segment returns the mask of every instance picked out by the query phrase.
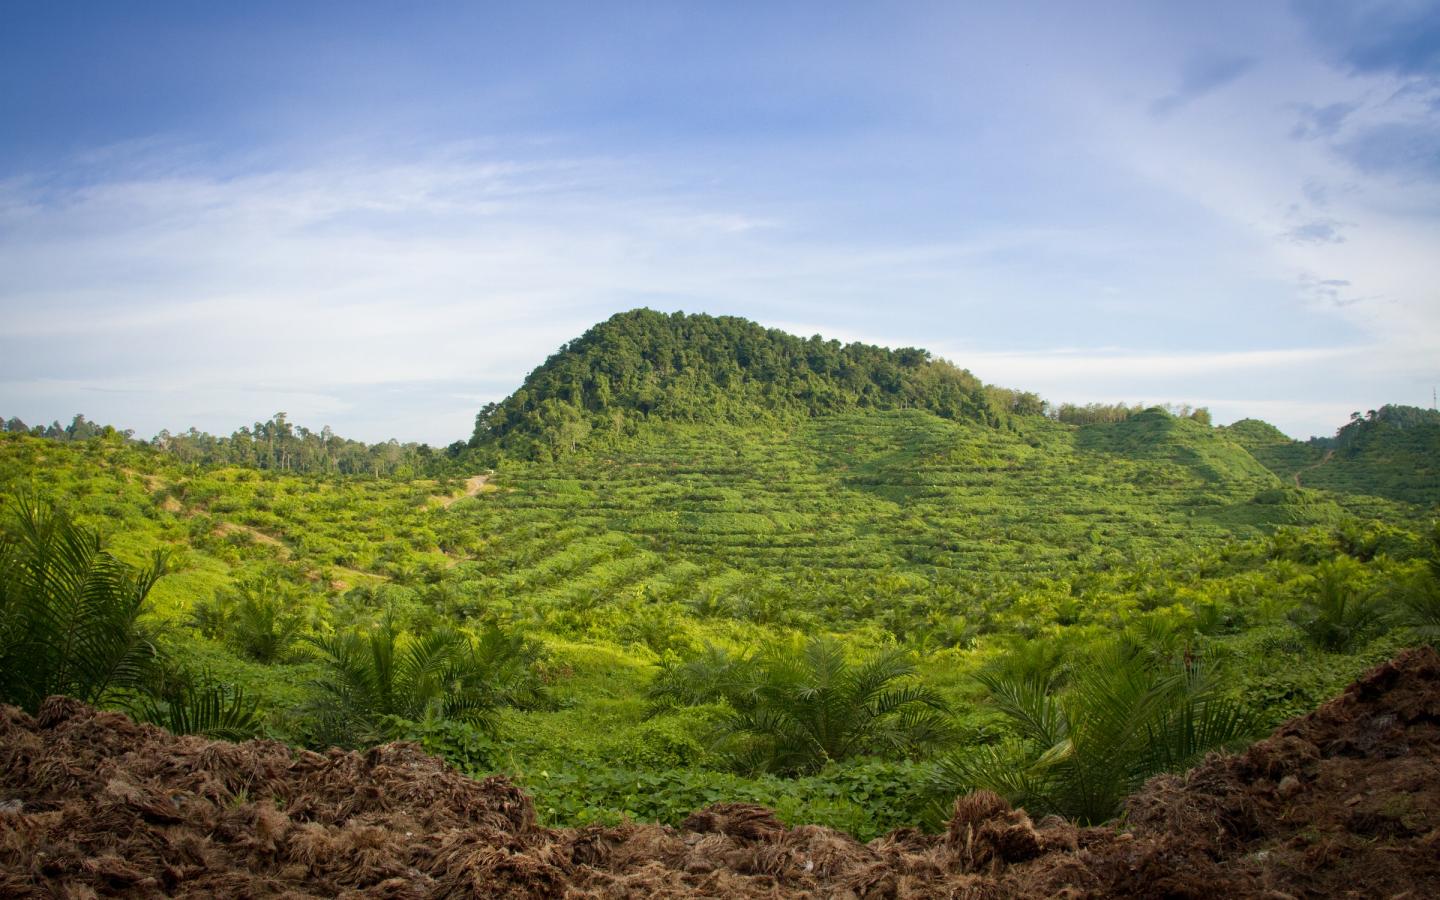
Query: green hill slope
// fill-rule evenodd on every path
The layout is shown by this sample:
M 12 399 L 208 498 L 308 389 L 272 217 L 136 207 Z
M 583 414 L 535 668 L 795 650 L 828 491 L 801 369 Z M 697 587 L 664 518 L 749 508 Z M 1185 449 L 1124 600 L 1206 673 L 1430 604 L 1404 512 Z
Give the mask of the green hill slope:
M 1440 413 L 1411 406 L 1386 405 L 1364 417 L 1358 415 L 1338 431 L 1335 439 L 1315 439 L 1304 443 L 1288 438 L 1272 426 L 1252 419 L 1243 420 L 1221 430 L 1230 438 L 1247 449 L 1261 463 L 1281 477 L 1303 487 L 1321 488 L 1339 493 L 1374 496 L 1430 507 L 1440 502 Z
M 1167 461 L 1183 467 L 1210 483 L 1252 483 L 1269 482 L 1271 474 L 1243 445 L 1228 440 L 1223 433 L 1190 418 L 1178 418 L 1159 408 L 1151 408 L 1117 423 L 1084 426 L 1077 435 L 1077 447 L 1135 460 Z
M 1320 462 L 1324 456 L 1324 450 L 1312 444 L 1295 441 L 1270 424 L 1256 419 L 1243 419 L 1219 430 L 1231 440 L 1247 449 L 1255 459 L 1284 480 L 1293 482 L 1297 474 Z

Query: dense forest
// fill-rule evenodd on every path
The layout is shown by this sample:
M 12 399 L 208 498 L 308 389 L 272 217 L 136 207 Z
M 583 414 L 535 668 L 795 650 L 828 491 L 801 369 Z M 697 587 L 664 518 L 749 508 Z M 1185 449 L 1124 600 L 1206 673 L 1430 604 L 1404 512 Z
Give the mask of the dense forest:
M 36 430 L 12 419 L 0 437 L 0 696 L 31 710 L 59 691 L 180 731 L 231 737 L 263 735 L 313 749 L 411 738 L 469 773 L 508 772 L 535 797 L 538 815 L 552 825 L 637 818 L 671 823 L 717 799 L 765 803 L 790 822 L 821 821 L 866 838 L 900 825 L 938 826 L 956 792 L 983 786 L 1040 813 L 1104 822 L 1147 774 L 1185 767 L 1210 748 L 1234 745 L 1317 705 L 1369 665 L 1440 634 L 1440 531 L 1436 531 L 1436 413 L 1389 405 L 1342 425 L 1336 439 L 1298 443 L 1256 419 L 1214 428 L 1202 409 L 1094 405 L 1053 409 L 1031 394 L 997 389 L 926 353 L 793 337 L 740 320 L 637 311 L 602 323 L 543 363 L 510 398 L 481 412 L 473 439 L 440 451 L 414 444 L 366 445 L 292 425 L 283 414 L 226 436 L 161 434 L 151 442 L 83 419 Z
M 472 445 L 498 444 L 552 455 L 572 450 L 594 430 L 632 434 L 637 423 L 650 419 L 695 423 L 785 422 L 797 416 L 817 416 L 863 409 L 923 409 L 943 418 L 1001 426 L 1013 415 L 1038 415 L 1043 411 L 1039 396 L 985 385 L 967 371 L 916 348 L 889 349 L 858 343 L 844 345 L 815 336 L 805 340 L 740 318 L 661 313 L 643 309 L 618 314 L 566 345 L 530 375 L 521 389 L 503 402 L 486 406 L 478 415 Z

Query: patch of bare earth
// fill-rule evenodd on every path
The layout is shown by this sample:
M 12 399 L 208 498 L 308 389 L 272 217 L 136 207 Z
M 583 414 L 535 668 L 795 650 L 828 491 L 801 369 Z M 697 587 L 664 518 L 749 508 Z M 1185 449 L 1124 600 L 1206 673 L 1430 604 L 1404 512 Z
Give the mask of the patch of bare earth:
M 476 496 L 485 488 L 489 475 L 476 475 L 467 479 L 463 494 L 438 498 L 438 504 L 443 508 L 447 508 L 460 499 Z
M 470 780 L 409 744 L 384 745 L 366 753 L 294 751 L 276 742 L 225 743 L 178 736 L 63 698 L 51 698 L 34 718 L 10 707 L 0 708 L 0 896 L 66 896 L 687 897 L 1440 897 L 1440 655 L 1426 649 L 1411 651 L 1372 671 L 1335 700 L 1237 755 L 1213 755 L 1187 774 L 1154 778 L 1129 803 L 1127 833 L 1108 828 L 1077 829 L 1059 818 L 1034 821 L 991 793 L 958 798 L 947 832 L 938 836 L 903 830 L 865 844 L 820 826 L 785 828 L 768 809 L 741 804 L 719 804 L 694 813 L 679 828 L 645 825 L 554 830 L 537 827 L 531 800 L 502 777 Z
M 222 537 L 237 533 L 247 534 L 254 542 L 275 548 L 277 553 L 283 558 L 288 558 L 291 550 L 279 539 L 253 527 L 231 522 L 222 522 L 215 528 L 215 534 Z

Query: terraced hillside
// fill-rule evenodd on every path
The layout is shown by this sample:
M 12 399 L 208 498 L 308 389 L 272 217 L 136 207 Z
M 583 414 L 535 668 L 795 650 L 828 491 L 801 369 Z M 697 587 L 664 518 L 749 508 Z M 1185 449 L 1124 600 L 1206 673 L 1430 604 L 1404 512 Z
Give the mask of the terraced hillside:
M 741 611 L 774 595 L 784 608 L 822 611 L 830 593 L 852 598 L 857 581 L 874 588 L 887 579 L 937 599 L 954 592 L 975 593 L 993 581 L 1097 566 L 1192 543 L 1256 534 L 1273 525 L 1323 523 L 1343 515 L 1335 502 L 1290 504 L 1279 479 L 1238 447 L 1199 425 L 1156 410 L 1119 424 L 1076 429 L 1036 418 L 1017 431 L 950 422 L 920 411 L 847 414 L 807 420 L 784 429 L 747 430 L 730 427 L 657 426 L 613 449 L 568 457 L 563 465 L 511 464 L 491 480 L 496 490 L 450 510 L 471 533 L 483 536 L 478 559 L 462 575 L 476 596 L 525 596 L 528 607 L 574 608 L 599 593 L 685 601 L 700 609 Z M 874 611 L 850 609 L 848 615 L 866 617 Z

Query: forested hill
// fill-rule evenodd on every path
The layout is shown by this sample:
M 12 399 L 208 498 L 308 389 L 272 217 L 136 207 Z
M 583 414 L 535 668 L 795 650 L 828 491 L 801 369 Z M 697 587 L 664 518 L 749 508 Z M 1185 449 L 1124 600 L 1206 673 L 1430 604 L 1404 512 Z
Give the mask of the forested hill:
M 1333 438 L 1314 438 L 1307 442 L 1294 441 L 1266 423 L 1249 418 L 1222 430 L 1274 473 L 1301 486 L 1354 494 L 1365 494 L 1424 505 L 1440 504 L 1440 412 L 1411 406 L 1388 404 L 1364 414 L 1356 412 Z
M 487 405 L 478 415 L 472 444 L 491 443 L 554 452 L 570 449 L 597 429 L 623 431 L 642 420 L 739 423 L 798 418 L 863 409 L 922 409 L 948 419 L 1000 426 L 1016 415 L 1040 415 L 1042 408 L 1039 396 L 987 386 L 969 372 L 916 348 L 889 349 L 870 345 L 797 337 L 741 318 L 663 313 L 641 309 L 615 315 L 563 347 L 527 377 L 523 387 L 501 403 Z

